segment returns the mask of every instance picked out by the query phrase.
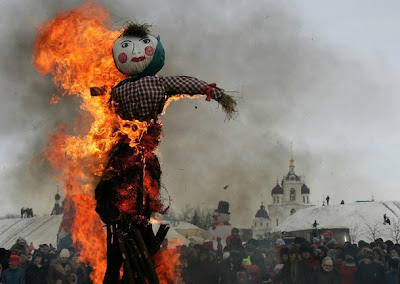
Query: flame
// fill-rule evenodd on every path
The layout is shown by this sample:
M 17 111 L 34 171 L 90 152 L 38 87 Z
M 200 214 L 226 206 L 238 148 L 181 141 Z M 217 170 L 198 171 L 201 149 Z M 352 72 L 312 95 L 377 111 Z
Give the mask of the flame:
M 111 25 L 110 13 L 96 2 L 88 2 L 73 10 L 59 12 L 56 17 L 43 23 L 38 29 L 35 41 L 32 64 L 43 75 L 50 74 L 55 85 L 61 90 L 61 94 L 52 96 L 50 103 L 55 104 L 60 102 L 64 96 L 77 96 L 81 102 L 80 107 L 84 112 L 76 120 L 75 126 L 72 130 L 66 124 L 60 124 L 57 131 L 49 139 L 46 151 L 46 157 L 59 173 L 56 177 L 74 208 L 75 214 L 71 231 L 74 242 L 80 250 L 81 260 L 90 264 L 94 271 L 91 275 L 93 283 L 102 283 L 106 268 L 106 237 L 101 221 L 95 210 L 94 188 L 103 172 L 111 150 L 116 144 L 120 135 L 127 135 L 130 139 L 130 147 L 135 146 L 136 140 L 144 134 L 147 128 L 147 123 L 136 121 L 124 121 L 112 111 L 108 104 L 110 97 L 110 90 L 125 77 L 115 68 L 111 52 L 113 43 L 120 34 L 120 27 L 115 27 Z M 171 269 L 178 257 L 174 255 L 167 258 L 155 257 L 158 264 L 157 271 L 160 275 L 160 283 L 167 283 L 163 275 L 167 277 L 174 277 Z M 103 96 L 92 97 L 90 93 L 90 87 L 103 87 L 108 90 L 107 95 Z M 151 178 L 147 178 L 145 173 L 144 185 L 151 188 L 152 184 Z M 129 199 L 123 198 L 122 207 L 130 207 Z M 157 199 L 159 192 L 151 192 L 151 199 Z M 78 125 L 89 126 L 84 129 Z M 165 264 L 161 259 L 168 259 Z

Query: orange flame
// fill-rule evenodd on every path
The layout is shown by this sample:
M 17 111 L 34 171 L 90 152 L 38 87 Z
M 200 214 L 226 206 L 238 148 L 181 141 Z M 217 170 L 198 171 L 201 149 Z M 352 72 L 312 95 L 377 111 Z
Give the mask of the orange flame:
M 65 190 L 76 211 L 72 228 L 72 236 L 81 253 L 81 260 L 90 264 L 95 271 L 90 275 L 94 283 L 102 283 L 106 267 L 106 236 L 99 217 L 95 211 L 96 203 L 93 190 L 104 170 L 110 151 L 117 141 L 120 134 L 125 134 L 131 139 L 130 146 L 135 146 L 136 137 L 141 137 L 147 128 L 147 123 L 136 121 L 124 121 L 109 108 L 110 91 L 106 96 L 91 97 L 90 92 L 90 87 L 105 87 L 108 91 L 125 77 L 115 68 L 111 52 L 113 43 L 120 34 L 120 28 L 111 26 L 110 13 L 97 3 L 89 2 L 76 9 L 66 12 L 59 12 L 54 19 L 44 22 L 38 29 L 34 46 L 33 59 L 33 65 L 42 75 L 51 74 L 55 85 L 62 91 L 61 96 L 53 96 L 51 104 L 59 103 L 65 95 L 74 95 L 80 98 L 81 102 L 80 108 L 86 112 L 76 121 L 90 126 L 83 130 L 77 126 L 72 130 L 65 125 L 59 125 L 57 132 L 50 137 L 47 147 L 46 156 L 54 168 L 59 170 L 58 180 Z M 169 267 L 173 267 L 174 263 L 169 257 L 166 263 L 159 266 L 157 270 L 160 274 L 160 283 L 168 283 L 163 278 L 164 274 L 171 278 L 171 273 L 163 273 L 159 271 L 170 271 Z M 157 198 L 157 193 L 153 193 L 153 198 Z

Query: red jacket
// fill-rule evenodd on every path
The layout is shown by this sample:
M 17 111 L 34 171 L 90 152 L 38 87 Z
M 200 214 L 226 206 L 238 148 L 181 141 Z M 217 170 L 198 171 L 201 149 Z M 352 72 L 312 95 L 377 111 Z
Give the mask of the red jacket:
M 229 235 L 226 239 L 226 245 L 229 246 L 227 245 L 232 245 L 232 243 L 236 243 L 240 245 L 242 245 L 242 240 L 240 236 L 239 235 L 233 236 L 235 235 Z M 235 239 L 236 241 L 236 242 L 234 241 Z
M 355 279 L 355 275 L 357 270 L 357 267 L 355 266 L 345 266 L 346 262 L 344 260 L 341 265 L 339 267 L 340 280 L 340 284 L 353 284 Z

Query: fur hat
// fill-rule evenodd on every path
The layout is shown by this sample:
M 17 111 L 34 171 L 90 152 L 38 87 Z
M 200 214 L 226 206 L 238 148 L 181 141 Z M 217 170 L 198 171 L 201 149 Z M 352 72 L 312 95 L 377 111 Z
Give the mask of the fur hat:
M 9 259 L 9 264 L 19 264 L 20 260 L 18 255 L 14 252 L 12 252 Z
M 313 251 L 313 249 L 309 243 L 303 243 L 302 246 L 301 244 L 299 248 L 300 252 L 300 253 L 307 252 L 312 253 Z
M 43 256 L 41 252 L 38 251 L 34 253 L 33 258 L 34 259 L 37 257 L 43 258 Z
M 374 259 L 374 258 L 373 254 L 369 253 L 366 253 L 363 255 L 363 259 L 370 259 L 372 262 Z
M 69 250 L 64 248 L 64 250 L 63 248 L 60 253 L 59 255 L 61 259 L 61 257 L 65 257 L 69 258 L 70 257 L 70 253 Z

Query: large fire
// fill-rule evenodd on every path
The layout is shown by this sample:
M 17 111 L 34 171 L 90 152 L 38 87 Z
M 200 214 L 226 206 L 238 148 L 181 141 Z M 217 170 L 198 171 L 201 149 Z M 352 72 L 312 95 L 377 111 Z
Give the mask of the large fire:
M 130 139 L 130 146 L 134 146 L 137 140 L 147 130 L 147 123 L 136 121 L 124 121 L 109 108 L 110 89 L 125 77 L 115 68 L 111 52 L 113 43 L 120 33 L 120 28 L 111 26 L 110 13 L 102 7 L 95 3 L 87 3 L 71 11 L 58 13 L 55 18 L 45 22 L 38 30 L 34 47 L 33 64 L 41 74 L 52 74 L 54 84 L 63 92 L 60 96 L 53 95 L 51 103 L 57 103 L 66 95 L 74 95 L 80 98 L 81 103 L 80 107 L 85 113 L 76 121 L 89 127 L 83 130 L 78 124 L 71 130 L 65 125 L 60 125 L 57 132 L 50 138 L 46 153 L 47 158 L 55 169 L 59 171 L 57 178 L 65 190 L 70 202 L 76 212 L 72 227 L 72 236 L 81 253 L 80 260 L 90 264 L 94 271 L 91 276 L 94 283 L 102 283 L 106 267 L 106 234 L 99 217 L 95 211 L 96 203 L 93 192 L 96 184 L 102 174 L 109 157 L 110 150 L 116 145 L 121 134 L 127 135 Z M 157 260 L 158 265 L 157 269 L 160 279 L 160 283 L 167 283 L 163 275 L 171 277 L 174 265 L 179 259 L 175 257 L 168 257 L 167 263 L 162 263 L 162 259 Z M 90 87 L 105 87 L 108 91 L 107 95 L 94 97 L 90 93 Z M 157 197 L 159 193 L 152 193 L 152 197 Z

